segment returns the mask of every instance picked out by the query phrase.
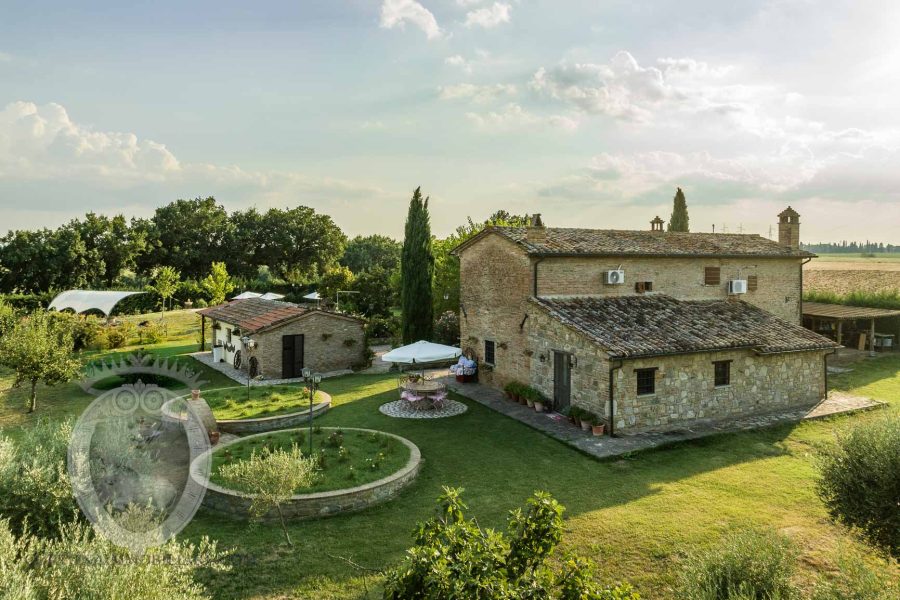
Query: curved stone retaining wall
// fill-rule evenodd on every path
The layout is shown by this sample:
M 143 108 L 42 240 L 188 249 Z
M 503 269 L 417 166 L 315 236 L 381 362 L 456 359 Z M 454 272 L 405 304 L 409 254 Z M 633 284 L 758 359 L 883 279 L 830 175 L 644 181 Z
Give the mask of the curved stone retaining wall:
M 216 429 L 221 432 L 239 435 L 251 433 L 264 433 L 294 427 L 309 421 L 309 409 L 300 412 L 257 418 L 229 420 L 216 420 Z M 317 401 L 312 408 L 312 419 L 325 413 L 331 406 L 332 398 L 329 394 L 317 390 L 316 397 Z M 186 418 L 169 410 L 169 403 L 165 403 L 161 410 L 164 421 L 182 421 Z
M 407 464 L 398 471 L 382 479 L 352 488 L 308 494 L 295 495 L 281 507 L 285 519 L 302 520 L 326 517 L 338 514 L 358 511 L 392 499 L 416 478 L 420 469 L 421 453 L 417 446 L 405 438 L 381 431 L 355 428 L 339 428 L 346 431 L 360 431 L 393 437 L 409 448 L 410 454 Z M 229 489 L 203 479 L 198 473 L 198 467 L 206 456 L 202 455 L 192 463 L 190 476 L 207 488 L 202 505 L 215 511 L 244 520 L 249 518 L 249 510 L 252 500 L 252 495 Z M 256 437 L 251 435 L 217 446 L 216 451 L 233 444 Z M 267 521 L 276 521 L 279 514 L 274 510 L 262 517 Z M 327 427 L 323 430 L 333 430 L 338 428 Z

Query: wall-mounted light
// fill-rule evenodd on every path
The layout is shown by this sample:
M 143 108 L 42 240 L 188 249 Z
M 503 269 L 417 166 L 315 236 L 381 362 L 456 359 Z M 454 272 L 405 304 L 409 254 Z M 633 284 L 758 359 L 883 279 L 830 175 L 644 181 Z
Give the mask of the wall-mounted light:
M 569 364 L 570 368 L 576 368 L 577 366 L 577 357 L 574 355 L 569 355 Z
M 248 336 L 242 336 L 241 340 L 245 348 L 250 349 L 256 348 L 257 342 L 253 340 Z

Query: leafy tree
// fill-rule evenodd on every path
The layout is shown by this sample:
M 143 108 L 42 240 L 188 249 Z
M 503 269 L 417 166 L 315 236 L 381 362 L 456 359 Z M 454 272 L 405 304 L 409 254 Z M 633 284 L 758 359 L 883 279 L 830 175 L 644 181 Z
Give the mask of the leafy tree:
M 447 311 L 459 312 L 459 264 L 458 259 L 450 254 L 455 247 L 482 231 L 486 227 L 490 226 L 505 227 L 524 227 L 530 223 L 530 217 L 526 215 L 514 215 L 504 210 L 498 210 L 484 221 L 479 223 L 474 222 L 471 217 L 467 218 L 467 223 L 458 227 L 453 234 L 442 240 L 434 239 L 433 244 L 435 263 L 433 291 L 434 314 L 441 314 Z
M 820 464 L 820 475 L 817 485 L 818 494 L 833 518 L 849 526 L 856 527 L 873 543 L 887 550 L 895 557 L 900 557 L 900 510 L 897 503 L 900 498 L 900 417 L 890 416 L 857 426 L 839 439 L 837 443 L 823 452 Z
M 667 228 L 669 232 L 689 232 L 689 219 L 685 196 L 680 187 L 679 187 L 674 198 L 673 210 Z
M 405 227 L 405 235 L 401 258 L 401 288 L 402 336 L 404 344 L 420 340 L 427 340 L 431 338 L 433 322 L 432 286 L 433 280 L 434 262 L 428 205 L 429 198 L 422 199 L 421 187 L 417 187 L 411 200 Z
M 537 492 L 527 503 L 526 510 L 516 509 L 509 517 L 506 535 L 490 529 L 483 530 L 474 519 L 468 521 L 464 515 L 465 506 L 460 499 L 462 490 L 446 488 L 439 501 L 437 516 L 419 526 L 415 536 L 415 545 L 407 551 L 406 560 L 387 574 L 383 597 L 388 600 L 414 599 L 433 600 L 448 598 L 475 598 L 587 600 L 635 600 L 639 597 L 627 586 L 604 588 L 594 581 L 591 561 L 573 556 L 564 556 L 562 569 L 554 570 L 546 563 L 562 536 L 562 506 L 547 493 Z
M 149 258 L 150 266 L 168 265 L 190 278 L 200 278 L 211 263 L 225 255 L 226 242 L 231 236 L 232 225 L 224 208 L 212 197 L 189 200 L 180 199 L 156 209 L 155 213 L 151 220 L 151 231 L 144 234 L 154 241 Z
M 178 287 L 180 279 L 180 273 L 174 268 L 170 266 L 162 266 L 154 269 L 153 274 L 153 283 L 147 286 L 149 291 L 154 292 L 161 297 L 161 305 L 162 311 L 161 318 L 164 318 L 164 314 L 166 309 L 166 301 L 174 295 Z
M 222 304 L 229 293 L 234 290 L 234 286 L 231 281 L 226 266 L 224 262 L 214 262 L 211 266 L 210 274 L 204 279 L 201 285 L 206 291 L 210 298 L 210 303 L 214 305 Z
M 278 449 L 257 454 L 254 450 L 250 458 L 222 466 L 219 471 L 222 478 L 231 486 L 252 494 L 251 513 L 257 518 L 261 518 L 274 509 L 277 513 L 288 545 L 293 545 L 286 526 L 281 506 L 292 497 L 297 489 L 310 486 L 316 479 L 316 459 L 312 457 L 304 457 L 295 443 L 289 451 Z
M 229 218 L 231 224 L 230 235 L 227 245 L 233 252 L 226 253 L 229 272 L 238 277 L 250 279 L 256 276 L 260 267 L 267 264 L 266 247 L 268 236 L 265 217 L 254 208 L 243 211 L 237 211 L 232 213 Z
M 7 332 L 12 330 L 18 320 L 18 314 L 14 308 L 2 300 L 0 300 L 0 338 Z
M 70 227 L 62 227 L 56 230 L 43 229 L 36 231 L 11 231 L 0 240 L 0 261 L 4 266 L 0 287 L 6 291 L 42 292 L 54 289 L 66 289 L 84 287 L 99 278 L 106 267 L 97 252 L 89 250 L 77 231 Z
M 56 323 L 43 311 L 37 311 L 17 323 L 12 330 L 0 338 L 0 364 L 15 371 L 15 385 L 30 383 L 29 414 L 36 410 L 37 384 L 41 382 L 48 386 L 69 381 L 79 373 L 81 366 L 79 361 L 72 357 L 74 346 L 71 330 Z
M 68 447 L 72 432 L 71 421 L 53 422 L 41 417 L 35 425 L 24 429 L 20 438 L 16 440 L 0 435 L 0 511 L 15 535 L 30 533 L 44 537 L 56 537 L 66 525 L 84 519 L 74 496 L 66 464 Z
M 198 545 L 173 540 L 138 555 L 115 545 L 101 536 L 94 535 L 90 527 L 80 524 L 72 524 L 64 528 L 59 538 L 43 538 L 27 535 L 16 538 L 5 521 L 0 521 L 0 566 L 4 575 L 0 580 L 0 597 L 9 600 L 43 600 L 139 598 L 143 600 L 203 600 L 210 597 L 198 582 L 198 571 L 223 572 L 229 569 L 226 562 L 229 553 L 219 551 L 215 543 L 203 538 Z
M 354 290 L 355 277 L 347 267 L 337 266 L 330 269 L 324 273 L 319 282 L 318 291 L 324 301 L 337 303 L 337 291 L 350 291 Z M 344 297 L 348 305 L 352 305 L 354 300 Z
M 358 312 L 369 317 L 377 316 L 382 317 L 387 317 L 391 315 L 391 310 L 396 304 L 396 288 L 391 278 L 391 274 L 380 266 L 377 265 L 362 272 L 356 276 L 352 288 L 359 293 L 354 299 Z
M 452 311 L 446 311 L 435 321 L 434 332 L 434 341 L 447 345 L 458 345 L 460 337 L 460 328 L 459 313 Z
M 294 284 L 302 284 L 314 279 L 316 274 L 325 272 L 337 263 L 344 250 L 346 239 L 344 234 L 328 215 L 317 214 L 312 208 L 301 206 L 291 209 L 269 209 L 264 218 L 264 229 L 262 257 L 267 265 L 280 277 Z
M 400 263 L 402 244 L 387 236 L 376 234 L 368 236 L 357 236 L 348 242 L 340 262 L 356 274 L 378 267 L 389 273 L 398 268 Z
M 88 252 L 103 262 L 103 269 L 97 271 L 98 279 L 89 283 L 93 286 L 104 285 L 111 288 L 122 272 L 135 266 L 135 258 L 146 248 L 146 234 L 139 229 L 132 229 L 123 215 L 118 215 L 111 218 L 90 212 L 85 215 L 84 220 L 73 220 L 68 226 L 77 231 Z

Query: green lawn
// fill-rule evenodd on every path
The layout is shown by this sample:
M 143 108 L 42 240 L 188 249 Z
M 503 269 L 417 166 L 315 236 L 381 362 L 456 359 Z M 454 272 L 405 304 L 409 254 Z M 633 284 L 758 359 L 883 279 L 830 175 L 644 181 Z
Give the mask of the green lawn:
M 215 598 L 361 598 L 364 587 L 377 585 L 377 575 L 354 568 L 338 556 L 375 569 L 395 564 L 409 546 L 417 523 L 431 516 L 442 485 L 463 486 L 470 513 L 484 526 L 502 527 L 509 510 L 521 505 L 536 489 L 549 491 L 567 507 L 563 547 L 594 558 L 604 581 L 631 581 L 646 598 L 673 598 L 672 586 L 685 553 L 712 543 L 731 526 L 743 524 L 773 527 L 791 537 L 800 548 L 803 583 L 809 585 L 815 573 L 833 568 L 835 552 L 846 547 L 866 548 L 853 536 L 830 522 L 814 491 L 816 452 L 847 427 L 900 409 L 900 355 L 870 359 L 854 366 L 853 372 L 829 378 L 833 387 L 889 402 L 889 408 L 832 419 L 707 438 L 604 462 L 594 460 L 517 422 L 464 399 L 470 410 L 461 416 L 436 420 L 393 419 L 378 412 L 379 404 L 396 399 L 396 381 L 393 375 L 353 375 L 324 381 L 321 388 L 333 396 L 333 408 L 315 422 L 323 426 L 372 428 L 399 434 L 420 446 L 424 460 L 419 478 L 394 501 L 354 514 L 288 525 L 296 547 L 287 548 L 277 525 L 239 523 L 202 509 L 181 536 L 196 540 L 205 534 L 236 550 L 233 572 L 205 578 Z M 77 413 L 91 400 L 72 385 L 40 391 L 37 414 L 59 416 Z M 0 425 L 27 425 L 23 410 L 24 392 L 8 390 L 9 374 L 0 374 Z M 193 351 L 197 343 L 186 337 L 161 346 L 161 352 Z
M 315 456 L 324 455 L 324 461 L 320 468 L 317 480 L 309 487 L 295 490 L 295 493 L 314 493 L 352 487 L 376 481 L 400 470 L 409 460 L 410 450 L 397 439 L 388 436 L 350 430 L 322 429 L 316 426 L 313 430 L 313 452 Z M 305 429 L 273 433 L 262 438 L 258 437 L 234 444 L 213 453 L 211 480 L 222 485 L 226 485 L 217 471 L 222 465 L 248 458 L 251 454 L 278 449 L 290 449 L 295 443 L 304 454 L 308 455 L 308 439 Z
M 212 390 L 204 390 L 203 395 L 217 419 L 238 419 L 273 416 L 308 410 L 309 406 L 308 388 L 298 384 L 252 387 L 248 390 L 246 386 L 230 387 Z M 321 392 L 316 395 L 315 403 L 321 402 Z

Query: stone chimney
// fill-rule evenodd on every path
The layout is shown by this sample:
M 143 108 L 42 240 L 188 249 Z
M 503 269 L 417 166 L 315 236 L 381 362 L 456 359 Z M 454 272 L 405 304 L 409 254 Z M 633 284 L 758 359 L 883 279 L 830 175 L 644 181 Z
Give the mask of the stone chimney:
M 529 225 L 526 230 L 526 242 L 537 244 L 544 244 L 547 240 L 547 231 L 543 224 L 540 213 L 535 213 L 531 218 Z
M 800 245 L 800 236 L 799 238 L 800 229 L 799 214 L 789 206 L 778 215 L 779 221 L 778 227 L 779 229 L 779 244 L 795 249 L 799 249 Z
M 651 231 L 656 231 L 661 232 L 663 231 L 664 221 L 657 215 L 651 222 Z

